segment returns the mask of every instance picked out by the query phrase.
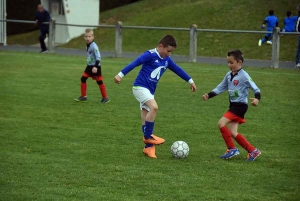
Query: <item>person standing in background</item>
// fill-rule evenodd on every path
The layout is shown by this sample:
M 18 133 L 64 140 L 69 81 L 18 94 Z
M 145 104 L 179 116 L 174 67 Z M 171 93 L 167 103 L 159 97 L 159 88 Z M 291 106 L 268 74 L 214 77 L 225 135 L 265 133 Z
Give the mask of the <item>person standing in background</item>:
M 41 49 L 40 53 L 42 53 L 47 52 L 47 48 L 44 41 L 46 37 L 46 35 L 49 35 L 49 24 L 47 24 L 43 23 L 46 22 L 50 23 L 49 22 L 51 18 L 50 15 L 48 11 L 44 9 L 43 5 L 39 4 L 36 13 L 36 23 L 39 27 L 40 31 L 39 40 Z

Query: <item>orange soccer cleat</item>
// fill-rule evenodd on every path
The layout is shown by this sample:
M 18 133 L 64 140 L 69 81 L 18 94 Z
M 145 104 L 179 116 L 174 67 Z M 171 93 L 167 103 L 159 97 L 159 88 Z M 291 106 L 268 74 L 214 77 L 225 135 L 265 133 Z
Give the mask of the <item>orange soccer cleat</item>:
M 153 134 L 152 134 L 150 138 L 148 139 L 143 138 L 143 142 L 146 144 L 150 144 L 159 145 L 164 143 L 166 141 L 162 138 L 158 137 Z
M 155 151 L 156 149 L 154 144 L 153 146 L 146 148 L 143 149 L 143 153 L 149 157 L 152 158 L 157 158 L 155 154 Z

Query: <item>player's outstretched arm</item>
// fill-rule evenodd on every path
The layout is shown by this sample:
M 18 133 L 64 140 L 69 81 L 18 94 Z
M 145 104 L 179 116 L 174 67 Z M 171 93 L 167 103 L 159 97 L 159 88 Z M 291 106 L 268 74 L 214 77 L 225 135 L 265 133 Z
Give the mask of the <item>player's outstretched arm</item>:
M 188 82 L 189 82 L 191 90 L 194 92 L 198 89 L 197 88 L 192 78 L 182 69 L 171 60 L 173 59 L 169 59 L 168 64 L 168 68 L 184 80 Z
M 132 70 L 136 67 L 147 62 L 151 59 L 151 53 L 148 51 L 147 51 L 144 53 L 135 60 L 122 69 L 114 78 L 115 83 L 120 83 L 122 78 Z
M 212 91 L 207 94 L 206 92 L 202 97 L 204 101 L 205 101 L 218 95 L 216 92 Z

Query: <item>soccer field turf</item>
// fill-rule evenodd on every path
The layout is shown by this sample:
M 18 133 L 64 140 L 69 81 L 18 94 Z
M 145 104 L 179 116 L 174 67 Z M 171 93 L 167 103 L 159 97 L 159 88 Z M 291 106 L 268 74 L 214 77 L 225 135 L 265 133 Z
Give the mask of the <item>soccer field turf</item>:
M 159 106 L 154 133 L 166 139 L 166 143 L 157 147 L 157 159 L 146 158 L 142 153 L 143 148 L 139 104 L 132 95 L 131 87 L 139 67 L 123 78 L 122 84 L 118 85 L 113 82 L 113 78 L 130 60 L 125 59 L 103 58 L 101 63 L 104 79 L 111 102 L 104 105 L 99 104 L 100 96 L 98 87 L 94 81 L 88 79 L 88 103 L 79 103 L 72 100 L 80 95 L 80 78 L 85 66 L 85 57 L 27 53 L 0 52 L 0 149 L 0 200 L 137 200 L 261 200 L 300 200 L 300 142 L 298 126 L 300 117 L 300 70 L 294 70 L 245 68 L 261 90 L 262 98 L 260 104 L 256 107 L 249 106 L 246 116 L 247 123 L 240 125 L 239 131 L 246 136 L 251 143 L 262 151 L 262 155 L 253 162 L 245 162 L 246 153 L 240 146 L 241 154 L 232 160 L 222 160 L 218 157 L 225 152 L 226 148 L 216 124 L 219 119 L 228 108 L 228 97 L 225 93 L 207 101 L 202 101 L 202 94 L 209 92 L 221 81 L 228 70 L 226 63 L 222 66 L 214 66 L 186 63 L 179 63 L 193 78 L 199 90 L 193 94 L 189 89 L 189 85 L 170 71 L 166 72 L 160 81 L 155 96 Z M 179 160 L 171 157 L 170 146 L 176 140 L 182 140 L 188 143 L 190 150 L 188 158 Z M 250 97 L 254 96 L 250 90 Z

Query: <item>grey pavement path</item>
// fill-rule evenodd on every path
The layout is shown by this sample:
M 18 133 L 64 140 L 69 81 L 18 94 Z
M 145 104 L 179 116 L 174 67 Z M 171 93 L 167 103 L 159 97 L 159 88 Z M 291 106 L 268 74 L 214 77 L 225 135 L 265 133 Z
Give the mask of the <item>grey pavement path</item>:
M 28 52 L 39 52 L 40 48 L 37 46 L 27 46 L 17 45 L 1 46 L 0 44 L 0 51 L 7 51 Z M 227 62 L 225 58 L 207 57 L 198 56 L 197 59 L 197 63 L 219 65 L 226 65 Z M 263 68 L 261 67 L 270 67 L 271 65 L 271 61 L 269 60 L 262 60 L 246 59 L 243 65 L 246 66 Z M 56 47 L 55 49 L 55 53 L 58 54 L 85 56 L 85 53 L 80 49 L 62 48 Z M 189 57 L 187 56 L 176 55 L 172 55 L 172 59 L 177 62 L 189 62 Z M 294 62 L 286 61 L 281 61 L 279 65 L 279 68 L 290 68 L 290 69 L 295 67 L 295 63 Z M 132 53 L 124 52 L 123 54 L 123 58 L 128 58 L 133 59 L 139 56 L 141 54 L 139 53 Z M 113 57 L 115 56 L 114 52 L 109 52 L 101 51 L 101 56 L 104 57 Z

